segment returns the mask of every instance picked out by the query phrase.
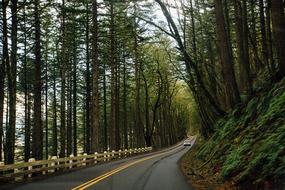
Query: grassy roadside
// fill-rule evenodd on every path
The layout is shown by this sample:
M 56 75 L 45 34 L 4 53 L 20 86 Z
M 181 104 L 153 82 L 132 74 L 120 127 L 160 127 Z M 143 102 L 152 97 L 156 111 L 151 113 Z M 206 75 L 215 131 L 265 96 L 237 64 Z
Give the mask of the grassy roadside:
M 273 86 L 269 84 L 257 89 L 257 95 L 246 104 L 239 107 L 218 122 L 215 127 L 216 131 L 211 138 L 206 141 L 198 140 L 194 146 L 181 160 L 181 169 L 196 189 L 245 189 L 255 190 L 272 189 L 285 175 L 285 79 L 282 81 Z
M 198 154 L 199 150 L 201 147 L 205 142 L 202 138 L 197 138 L 196 142 L 190 150 L 184 155 L 183 156 L 180 161 L 180 167 L 182 172 L 187 179 L 188 181 L 195 189 L 200 190 L 211 190 L 234 189 L 238 189 L 229 183 L 225 184 L 222 181 L 218 173 L 211 169 L 215 166 L 213 166 L 213 162 L 210 161 L 206 163 L 201 160 L 197 159 L 196 155 Z

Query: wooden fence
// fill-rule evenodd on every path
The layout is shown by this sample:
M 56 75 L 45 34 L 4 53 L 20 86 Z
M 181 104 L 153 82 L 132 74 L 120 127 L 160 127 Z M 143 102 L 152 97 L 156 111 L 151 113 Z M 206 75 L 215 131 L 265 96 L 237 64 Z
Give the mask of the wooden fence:
M 127 149 L 123 150 L 115 151 L 100 153 L 95 152 L 94 154 L 89 155 L 85 154 L 76 156 L 70 155 L 69 157 L 61 158 L 54 156 L 47 160 L 36 160 L 30 157 L 29 162 L 20 162 L 15 164 L 5 165 L 0 165 L 0 181 L 7 181 L 14 180 L 18 181 L 26 178 L 30 178 L 35 175 L 46 175 L 57 171 L 61 171 L 69 169 L 83 167 L 90 164 L 95 164 L 99 162 L 104 162 L 109 161 L 115 159 L 123 158 L 142 153 L 149 152 L 152 150 L 152 147 L 147 147 L 143 148 Z

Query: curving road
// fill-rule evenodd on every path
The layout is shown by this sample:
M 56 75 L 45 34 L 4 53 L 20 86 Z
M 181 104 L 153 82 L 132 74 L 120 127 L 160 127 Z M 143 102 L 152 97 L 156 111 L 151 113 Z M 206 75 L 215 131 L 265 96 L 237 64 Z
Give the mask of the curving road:
M 146 154 L 120 160 L 101 164 L 67 173 L 28 183 L 19 185 L 11 185 L 4 187 L 0 187 L 0 189 L 33 190 L 81 190 L 85 189 L 106 190 L 189 190 L 193 189 L 187 182 L 179 169 L 178 162 L 182 155 L 186 153 L 190 148 L 180 144 L 176 146 L 159 152 Z M 195 142 L 195 138 L 191 137 L 193 143 Z

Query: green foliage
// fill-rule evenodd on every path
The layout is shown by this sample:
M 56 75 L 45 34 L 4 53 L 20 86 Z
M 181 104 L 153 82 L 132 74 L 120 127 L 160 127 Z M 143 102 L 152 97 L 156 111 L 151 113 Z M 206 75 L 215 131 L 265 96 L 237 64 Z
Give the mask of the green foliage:
M 234 171 L 240 166 L 241 162 L 241 149 L 239 148 L 237 149 L 235 149 L 231 151 L 226 160 L 223 167 L 222 171 L 222 175 L 225 179 L 226 178 Z
M 275 85 L 270 89 L 262 89 L 263 93 L 258 94 L 258 95 L 250 100 L 245 107 L 236 108 L 232 113 L 219 121 L 216 125 L 216 133 L 198 150 L 197 158 L 205 160 L 213 155 L 212 160 L 213 165 L 221 165 L 220 171 L 220 175 L 223 180 L 230 180 L 234 178 L 240 185 L 249 183 L 252 184 L 257 185 L 266 180 L 276 180 L 285 175 L 285 94 L 285 80 L 282 81 Z

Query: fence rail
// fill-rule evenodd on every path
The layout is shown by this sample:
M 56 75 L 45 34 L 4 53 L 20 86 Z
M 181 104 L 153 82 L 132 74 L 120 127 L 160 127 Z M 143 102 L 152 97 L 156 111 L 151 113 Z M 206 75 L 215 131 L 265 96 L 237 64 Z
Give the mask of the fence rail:
M 69 157 L 61 158 L 54 156 L 47 160 L 35 160 L 34 158 L 30 158 L 28 162 L 20 162 L 15 164 L 5 165 L 2 164 L 0 167 L 0 181 L 17 180 L 15 181 L 21 180 L 25 178 L 32 178 L 33 174 L 42 175 L 47 175 L 47 174 L 68 169 L 76 168 L 85 166 L 89 164 L 95 164 L 99 162 L 104 162 L 112 160 L 118 158 L 123 158 L 142 153 L 149 152 L 152 150 L 152 147 L 146 147 L 144 148 L 127 149 L 123 150 L 115 151 L 99 153 L 95 152 L 94 154 L 87 155 L 86 153 L 82 155 L 76 156 L 70 155 Z

